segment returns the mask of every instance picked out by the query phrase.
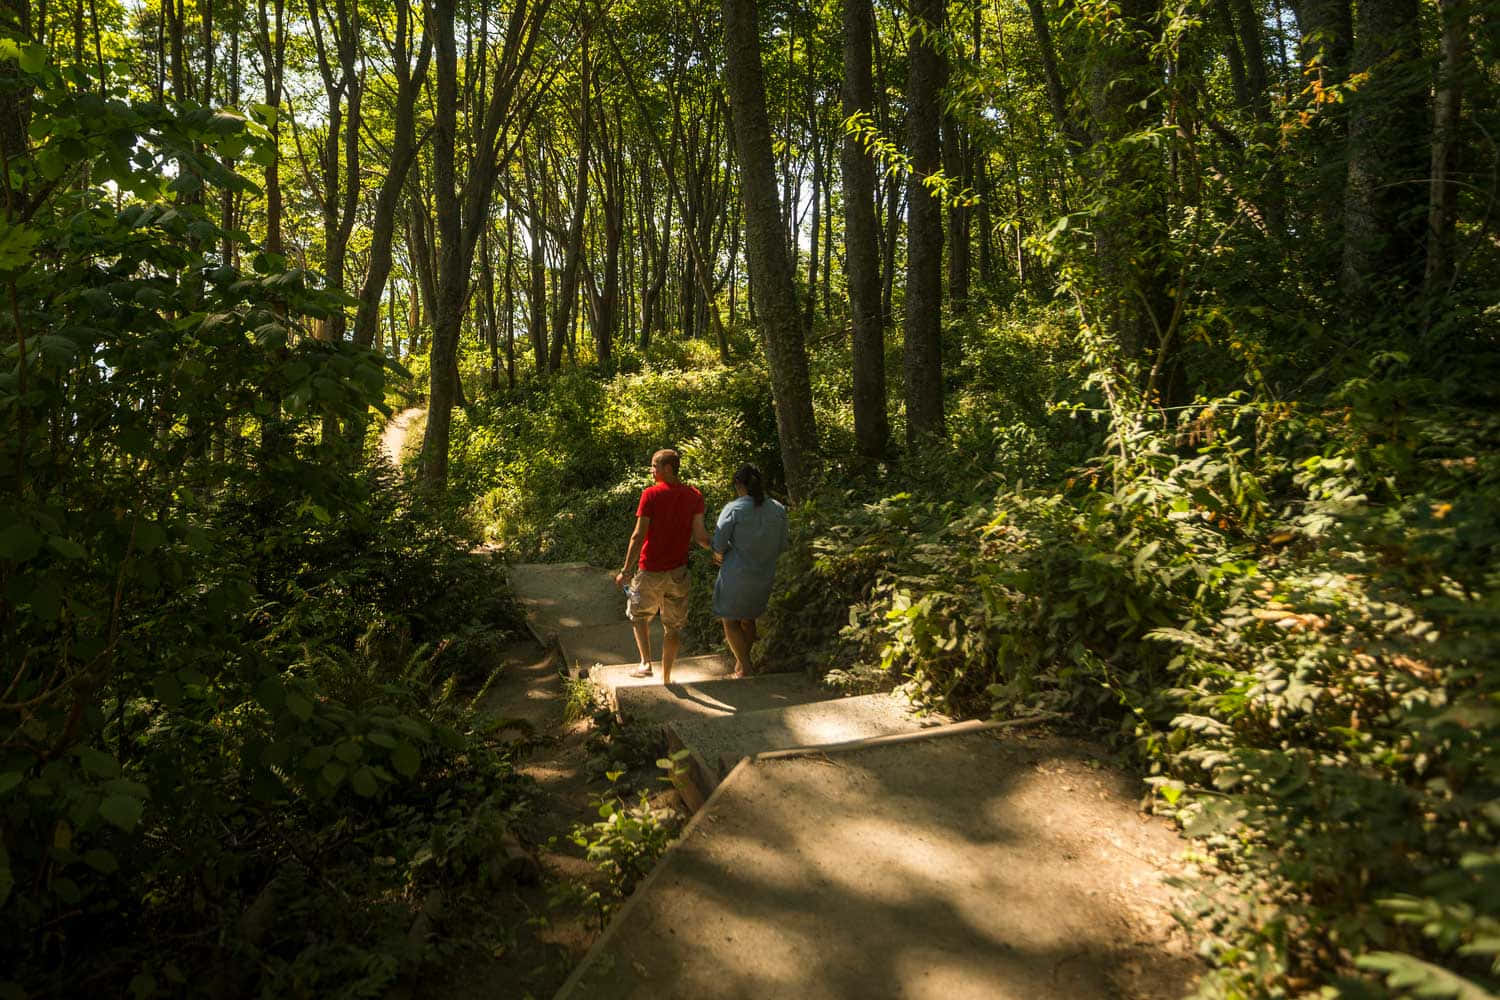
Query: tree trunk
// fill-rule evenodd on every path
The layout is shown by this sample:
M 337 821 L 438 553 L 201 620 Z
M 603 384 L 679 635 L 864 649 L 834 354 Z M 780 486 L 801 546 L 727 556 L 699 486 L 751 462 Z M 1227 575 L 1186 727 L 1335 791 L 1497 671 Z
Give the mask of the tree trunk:
M 455 0 L 435 0 L 429 10 L 437 32 L 437 84 L 433 158 L 439 235 L 438 298 L 433 336 L 427 429 L 422 448 L 422 477 L 427 487 L 440 489 L 446 486 L 451 409 L 459 393 L 456 368 L 459 333 L 468 291 L 470 271 L 480 229 L 486 226 L 496 178 L 520 142 L 506 137 L 523 135 L 541 88 L 528 90 L 517 105 L 517 94 L 537 44 L 550 2 L 541 0 L 534 5 L 519 3 L 510 10 L 501 51 L 493 58 L 493 85 L 480 108 L 473 108 L 470 119 L 474 124 L 474 153 L 460 190 L 456 185 L 455 156 L 456 149 L 457 57 L 454 40 Z M 511 121 L 520 110 L 521 121 Z
M 1267 64 L 1262 36 L 1263 19 L 1257 4 L 1249 0 L 1228 0 L 1233 10 L 1244 61 L 1244 69 L 1251 111 L 1258 122 L 1267 122 L 1270 116 Z
M 1431 149 L 1431 190 L 1428 214 L 1427 249 L 1424 278 L 1425 293 L 1430 298 L 1444 293 L 1452 280 L 1454 268 L 1454 241 L 1458 189 L 1453 180 L 1457 158 L 1462 97 L 1462 72 L 1467 61 L 1468 37 L 1463 0 L 1438 0 L 1442 24 L 1440 60 L 1434 106 L 1433 135 Z
M 1316 127 L 1309 133 L 1312 165 L 1306 172 L 1310 189 L 1305 197 L 1322 229 L 1318 243 L 1337 252 L 1342 245 L 1344 191 L 1347 179 L 1347 108 L 1340 102 L 1318 104 Z M 1309 75 L 1316 95 L 1341 85 L 1347 79 L 1353 33 L 1350 0 L 1298 0 L 1293 4 L 1302 38 L 1297 57 Z
M 1419 0 L 1361 0 L 1358 9 L 1352 72 L 1369 76 L 1349 98 L 1349 167 L 1344 208 L 1343 289 L 1348 301 L 1373 307 L 1384 298 L 1369 294 L 1378 287 L 1393 292 L 1420 287 L 1425 245 L 1427 147 L 1415 139 L 1429 135 L 1426 108 L 1427 74 L 1416 72 L 1422 61 Z
M 1168 384 L 1176 387 L 1175 351 L 1172 344 L 1172 301 L 1167 294 L 1164 249 L 1168 240 L 1164 167 L 1161 158 L 1138 142 L 1122 146 L 1121 140 L 1160 120 L 1161 108 L 1154 95 L 1160 88 L 1160 76 L 1150 49 L 1156 34 L 1157 0 L 1125 0 L 1119 11 L 1128 29 L 1096 45 L 1089 69 L 1089 101 L 1098 143 L 1105 146 L 1102 166 L 1095 180 L 1102 198 L 1094 226 L 1101 306 L 1108 328 L 1115 333 L 1126 358 L 1141 364 L 1145 370 L 1166 374 Z M 1176 389 L 1163 396 L 1175 397 Z
M 808 266 L 804 325 L 811 331 L 817 301 L 818 273 L 820 261 L 821 186 L 824 182 L 824 169 L 821 145 L 815 133 L 815 112 L 808 122 L 812 138 L 813 163 L 811 193 L 811 233 Z
M 942 0 L 914 0 L 911 16 L 922 26 L 913 32 L 909 53 L 907 143 L 912 169 L 907 185 L 908 219 L 906 286 L 904 309 L 904 366 L 908 448 L 915 449 L 923 439 L 944 434 L 941 348 L 943 233 L 941 203 L 922 182 L 941 168 L 940 122 L 942 118 L 941 93 L 946 74 L 945 60 L 937 45 L 937 33 L 942 30 L 945 10 Z
M 392 267 L 392 243 L 395 221 L 407 175 L 415 156 L 415 104 L 424 82 L 431 53 L 431 35 L 425 32 L 414 70 L 410 64 L 413 28 L 406 4 L 396 6 L 396 24 L 393 58 L 397 84 L 390 160 L 380 184 L 370 231 L 370 263 L 360 293 L 353 338 L 357 346 L 368 347 L 379 319 L 379 304 Z
M 724 34 L 727 57 L 726 76 L 740 166 L 742 197 L 747 222 L 747 252 L 770 369 L 782 457 L 789 494 L 794 501 L 807 497 L 816 476 L 817 442 L 806 354 L 791 265 L 785 247 L 765 93 L 755 0 L 723 0 Z
M 885 455 L 889 434 L 886 407 L 886 390 L 877 221 L 875 212 L 876 172 L 874 161 L 862 149 L 857 136 L 845 134 L 842 145 L 841 162 L 845 224 L 845 269 L 852 320 L 853 410 L 857 451 L 862 457 L 876 461 Z M 844 79 L 843 112 L 846 119 L 858 114 L 872 115 L 874 103 L 871 58 L 874 17 L 871 0 L 845 0 L 843 13 L 844 35 Z
M 583 255 L 584 227 L 587 212 L 591 123 L 590 102 L 592 87 L 588 32 L 585 24 L 582 41 L 578 152 L 572 222 L 569 230 L 559 294 L 554 314 L 552 340 L 549 367 L 554 372 L 561 368 L 564 337 L 572 335 L 575 303 L 578 291 L 580 264 Z
M 1231 80 L 1231 88 L 1235 98 L 1235 103 L 1242 111 L 1249 113 L 1252 106 L 1252 99 L 1239 39 L 1230 5 L 1228 0 L 1213 0 L 1213 12 L 1224 40 L 1224 48 Z
M 1056 52 L 1041 0 L 1026 0 L 1037 42 L 1038 53 L 1042 61 L 1047 97 L 1057 123 L 1071 150 L 1075 153 L 1086 148 L 1090 144 L 1085 130 L 1068 108 L 1065 91 L 1060 74 Z
M 529 164 L 525 173 L 528 205 L 530 210 L 528 226 L 530 249 L 529 320 L 529 338 L 531 342 L 536 374 L 543 377 L 548 369 L 548 348 L 546 296 L 545 236 L 541 198 L 533 185 Z M 547 183 L 545 152 L 539 148 L 537 154 L 540 185 L 544 190 Z
M 498 393 L 500 388 L 499 327 L 495 304 L 495 270 L 490 246 L 489 227 L 481 232 L 479 250 L 482 299 L 481 307 L 485 342 L 489 358 L 489 387 L 492 393 Z
M 455 402 L 457 386 L 452 374 L 457 358 L 457 337 L 464 299 L 460 278 L 461 259 L 459 202 L 455 173 L 458 98 L 454 0 L 434 0 L 433 20 L 436 31 L 436 97 L 433 162 L 438 252 L 437 283 L 430 365 L 428 416 L 421 452 L 422 479 L 431 487 L 441 488 L 446 484 L 452 408 Z
M 513 289 L 515 273 L 515 225 L 514 206 L 507 203 L 506 210 L 507 228 L 506 226 L 505 318 L 506 371 L 508 388 L 513 392 L 516 388 L 514 310 Z
M 970 287 L 970 208 L 961 204 L 949 204 L 948 209 L 948 295 L 954 315 L 963 315 L 967 310 Z M 965 136 L 954 116 L 948 115 L 943 122 L 944 169 L 948 176 L 956 181 L 960 189 L 971 187 Z

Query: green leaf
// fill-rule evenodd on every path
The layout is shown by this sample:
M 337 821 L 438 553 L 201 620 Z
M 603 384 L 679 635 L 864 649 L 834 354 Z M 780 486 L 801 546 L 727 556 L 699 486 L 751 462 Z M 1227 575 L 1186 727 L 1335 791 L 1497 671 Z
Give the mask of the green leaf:
M 106 779 L 112 779 L 118 777 L 121 769 L 119 763 L 110 755 L 91 747 L 84 747 L 79 752 L 79 756 L 84 769 L 95 776 Z
M 82 893 L 76 882 L 67 878 L 55 878 L 51 884 L 51 889 L 61 900 L 69 905 L 75 905 L 81 901 Z
M 116 794 L 107 796 L 100 802 L 99 809 L 100 816 L 123 831 L 128 832 L 132 831 L 142 818 L 144 804 L 141 800 L 123 795 Z
M 21 562 L 31 559 L 39 552 L 43 544 L 42 536 L 30 526 L 22 523 L 16 523 L 0 530 L 0 558 Z
M 173 674 L 163 674 L 154 679 L 153 685 L 155 696 L 166 708 L 175 708 L 180 702 L 182 693 L 180 682 Z
M 0 221 L 0 270 L 12 271 L 29 266 L 33 258 L 34 250 L 42 235 L 40 230 L 21 225 L 14 225 Z
M 285 698 L 288 711 L 303 722 L 309 720 L 313 713 L 313 704 L 310 700 L 295 692 L 287 692 Z
M 47 545 L 59 555 L 67 559 L 83 559 L 86 553 L 83 547 L 71 539 L 58 535 L 52 535 L 47 538 Z
M 335 787 L 342 782 L 348 772 L 347 768 L 344 764 L 336 762 L 330 762 L 321 769 L 321 774 L 324 780 Z
M 275 677 L 267 677 L 258 684 L 255 689 L 255 700 L 269 711 L 275 713 L 282 709 L 286 703 L 286 694 L 279 679 Z
M 1389 952 L 1374 952 L 1359 957 L 1355 963 L 1362 969 L 1386 974 L 1386 984 L 1396 990 L 1407 991 L 1422 998 L 1450 998 L 1454 1000 L 1494 1000 L 1495 995 L 1474 982 L 1448 970 L 1403 953 Z
M 351 787 L 359 795 L 367 798 L 375 795 L 378 787 L 373 771 L 367 766 L 356 770 L 350 778 Z
M 44 46 L 35 44 L 20 45 L 19 58 L 19 63 L 22 70 L 28 73 L 38 73 L 45 67 L 47 58 L 47 50 Z
M 61 612 L 62 600 L 61 590 L 55 581 L 48 579 L 43 579 L 34 586 L 29 596 L 33 615 L 44 621 L 56 621 Z
M 409 744 L 401 741 L 391 753 L 391 763 L 399 773 L 408 778 L 413 777 L 417 772 L 420 766 L 420 754 Z
M 83 854 L 83 861 L 91 867 L 104 874 L 111 874 L 119 870 L 118 860 L 112 852 L 101 849 L 93 849 Z
M 137 524 L 135 531 L 135 546 L 141 553 L 149 553 L 161 547 L 166 542 L 167 536 L 161 526 L 153 522 L 144 521 Z
M 18 785 L 24 780 L 24 775 L 20 772 L 8 772 L 4 773 L 0 773 L 0 796 L 3 796 Z

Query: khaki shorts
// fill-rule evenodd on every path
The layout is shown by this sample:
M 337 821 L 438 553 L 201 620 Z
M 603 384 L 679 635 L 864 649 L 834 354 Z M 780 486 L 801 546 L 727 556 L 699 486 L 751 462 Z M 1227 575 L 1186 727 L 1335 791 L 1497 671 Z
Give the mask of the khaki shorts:
M 634 599 L 627 602 L 627 613 L 632 621 L 648 621 L 659 611 L 665 632 L 672 634 L 679 632 L 687 622 L 690 591 L 690 571 L 685 565 L 672 570 L 659 572 L 638 570 L 630 584 L 636 592 Z

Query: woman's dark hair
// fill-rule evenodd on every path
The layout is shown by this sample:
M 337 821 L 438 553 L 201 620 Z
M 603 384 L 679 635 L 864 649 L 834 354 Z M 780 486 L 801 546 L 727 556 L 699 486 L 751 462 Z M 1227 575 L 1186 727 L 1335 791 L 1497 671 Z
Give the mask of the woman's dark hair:
M 763 477 L 761 472 L 755 465 L 746 463 L 733 475 L 733 482 L 743 486 L 754 500 L 756 506 L 762 505 L 765 498 L 765 490 Z

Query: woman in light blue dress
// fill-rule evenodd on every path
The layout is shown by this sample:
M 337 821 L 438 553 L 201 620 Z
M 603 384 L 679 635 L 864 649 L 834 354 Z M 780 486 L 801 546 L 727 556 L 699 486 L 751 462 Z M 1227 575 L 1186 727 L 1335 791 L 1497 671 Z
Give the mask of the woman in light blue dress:
M 713 540 L 715 560 L 721 567 L 714 589 L 712 606 L 714 614 L 722 620 L 726 640 L 735 658 L 734 677 L 744 677 L 749 666 L 750 650 L 757 636 L 756 619 L 765 612 L 772 588 L 777 558 L 787 545 L 787 509 L 776 500 L 766 498 L 762 474 L 755 465 L 745 464 L 734 474 L 733 483 L 738 497 L 721 510 Z

